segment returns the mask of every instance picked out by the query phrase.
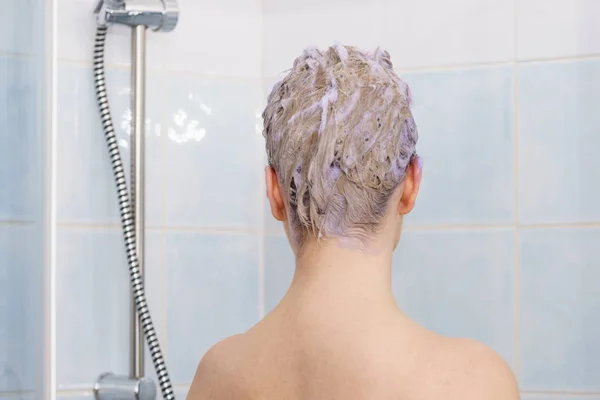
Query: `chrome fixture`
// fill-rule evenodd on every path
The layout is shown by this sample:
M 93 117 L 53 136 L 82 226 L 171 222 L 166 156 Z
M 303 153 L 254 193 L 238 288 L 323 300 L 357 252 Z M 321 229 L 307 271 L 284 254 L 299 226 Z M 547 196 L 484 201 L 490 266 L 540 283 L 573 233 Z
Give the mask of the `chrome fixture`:
M 94 395 L 97 400 L 154 400 L 156 397 L 156 389 L 155 385 L 150 379 L 146 378 L 132 379 L 125 377 L 120 377 L 111 373 L 107 373 L 100 376 L 94 386 Z
M 99 0 L 96 6 L 97 28 L 94 52 L 94 74 L 97 98 L 104 130 L 115 178 L 129 268 L 132 291 L 130 373 L 126 378 L 109 373 L 101 375 L 96 383 L 94 391 L 97 400 L 117 399 L 130 400 L 153 400 L 157 394 L 152 380 L 144 378 L 144 336 L 146 338 L 164 400 L 175 400 L 174 394 L 147 303 L 144 290 L 143 267 L 144 256 L 145 222 L 144 196 L 145 192 L 145 136 L 144 132 L 145 112 L 145 85 L 146 29 L 150 28 L 156 31 L 168 32 L 174 29 L 177 23 L 179 13 L 176 0 Z M 132 107 L 131 158 L 131 184 L 128 192 L 123 167 L 109 108 L 104 67 L 104 51 L 108 26 L 115 23 L 132 26 Z
M 97 16 L 97 22 L 99 26 L 105 26 L 111 24 L 122 24 L 135 27 L 141 25 L 156 31 L 169 32 L 173 30 L 177 24 L 179 15 L 179 9 L 176 0 L 98 0 L 95 10 Z

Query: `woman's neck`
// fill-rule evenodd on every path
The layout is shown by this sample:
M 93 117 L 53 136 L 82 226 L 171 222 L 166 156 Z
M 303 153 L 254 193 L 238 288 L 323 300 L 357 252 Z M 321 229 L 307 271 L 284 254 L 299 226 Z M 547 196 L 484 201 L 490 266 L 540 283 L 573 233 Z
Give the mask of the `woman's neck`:
M 364 307 L 371 308 L 386 304 L 395 306 L 391 284 L 391 270 L 393 246 L 389 245 L 370 246 L 369 251 L 353 246 L 335 239 L 306 242 L 296 260 L 296 271 L 287 297 L 291 297 L 296 301 L 308 301 L 312 303 L 321 304 L 325 307 Z

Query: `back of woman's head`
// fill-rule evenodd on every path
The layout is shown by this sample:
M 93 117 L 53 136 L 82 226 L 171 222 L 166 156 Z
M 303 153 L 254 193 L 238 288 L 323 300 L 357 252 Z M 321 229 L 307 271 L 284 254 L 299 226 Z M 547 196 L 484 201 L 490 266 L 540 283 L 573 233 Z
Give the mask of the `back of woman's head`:
M 309 234 L 320 237 L 346 237 L 366 241 L 371 234 L 375 233 L 386 211 L 391 196 L 402 182 L 415 151 L 418 134 L 410 109 L 411 99 L 409 88 L 394 72 L 389 54 L 385 51 L 365 52 L 352 47 L 337 45 L 323 52 L 311 47 L 295 60 L 293 67 L 284 79 L 274 86 L 263 114 L 267 153 L 270 166 L 275 170 L 289 214 L 289 227 L 294 240 L 301 245 Z

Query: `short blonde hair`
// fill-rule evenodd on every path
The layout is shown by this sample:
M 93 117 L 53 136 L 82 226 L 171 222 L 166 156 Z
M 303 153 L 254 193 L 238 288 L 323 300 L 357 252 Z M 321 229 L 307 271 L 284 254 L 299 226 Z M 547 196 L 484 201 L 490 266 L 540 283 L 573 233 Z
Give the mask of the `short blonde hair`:
M 268 161 L 276 172 L 291 214 L 289 218 L 292 235 L 301 244 L 309 233 L 319 237 L 350 237 L 365 241 L 377 228 L 386 211 L 389 200 L 395 189 L 401 184 L 415 150 L 418 135 L 411 111 L 411 95 L 407 84 L 395 74 L 388 51 L 378 49 L 373 52 L 365 52 L 349 46 L 336 45 L 323 52 L 315 48 L 308 48 L 296 59 L 290 72 L 273 88 L 263 115 Z

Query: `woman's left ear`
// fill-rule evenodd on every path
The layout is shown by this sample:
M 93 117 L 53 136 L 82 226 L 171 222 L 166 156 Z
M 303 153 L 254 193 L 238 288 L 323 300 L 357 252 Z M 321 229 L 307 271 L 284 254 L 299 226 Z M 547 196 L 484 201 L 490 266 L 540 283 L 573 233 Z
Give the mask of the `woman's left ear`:
M 403 190 L 400 201 L 399 208 L 399 212 L 401 215 L 405 215 L 411 212 L 413 208 L 419 191 L 422 175 L 423 162 L 421 157 L 415 156 L 411 161 L 407 170 L 407 173 L 404 179 L 403 186 Z
M 281 191 L 279 185 L 277 175 L 275 171 L 272 167 L 268 166 L 265 169 L 266 194 L 269 201 L 272 214 L 275 219 L 282 222 L 286 220 L 286 214 L 285 205 Z

